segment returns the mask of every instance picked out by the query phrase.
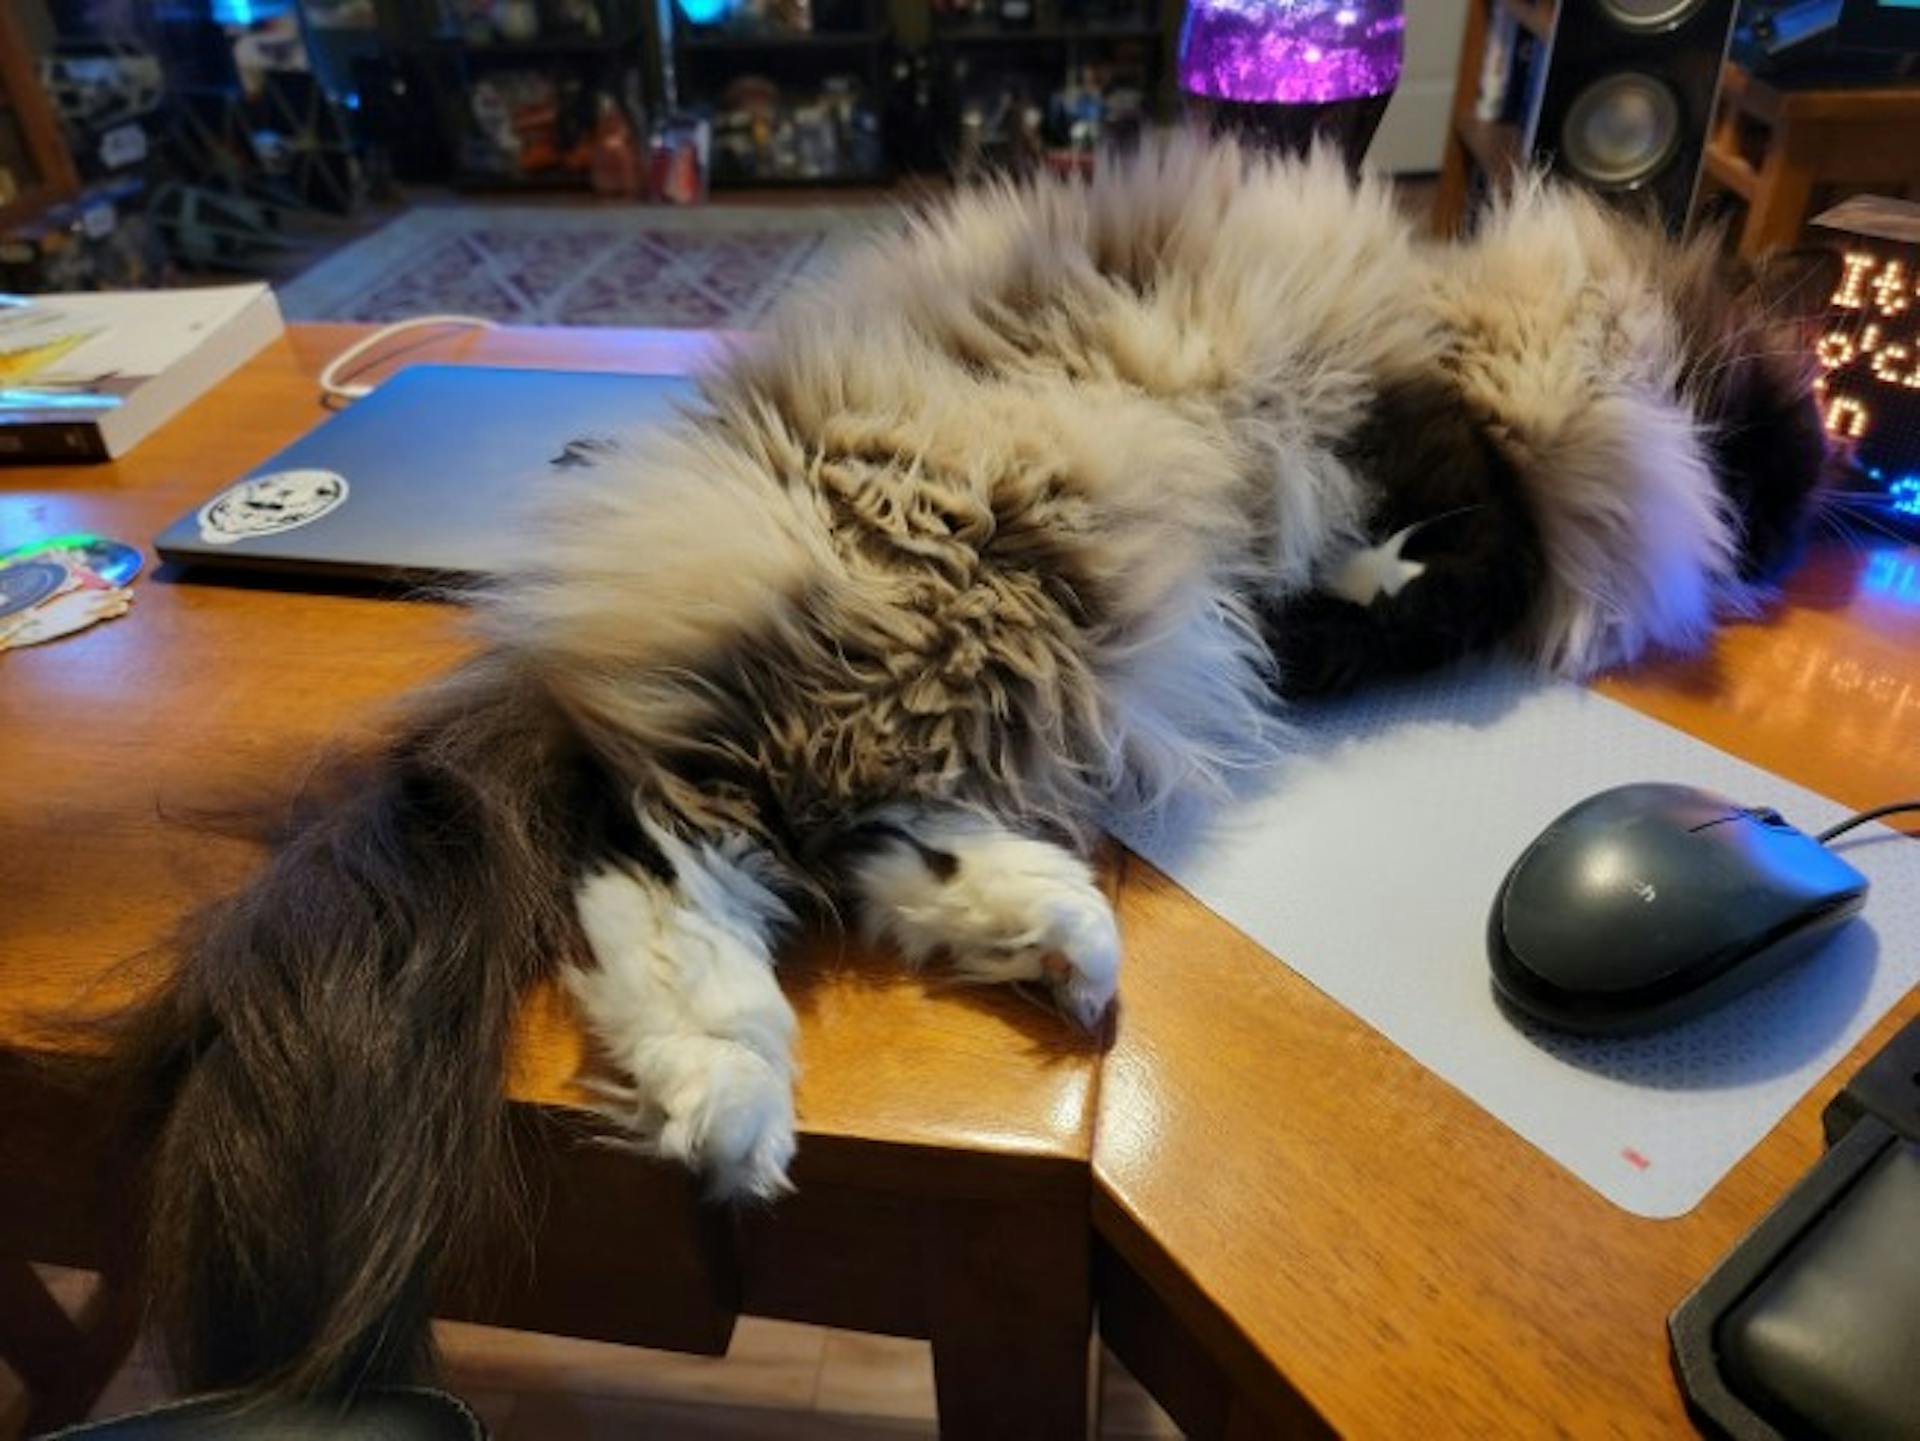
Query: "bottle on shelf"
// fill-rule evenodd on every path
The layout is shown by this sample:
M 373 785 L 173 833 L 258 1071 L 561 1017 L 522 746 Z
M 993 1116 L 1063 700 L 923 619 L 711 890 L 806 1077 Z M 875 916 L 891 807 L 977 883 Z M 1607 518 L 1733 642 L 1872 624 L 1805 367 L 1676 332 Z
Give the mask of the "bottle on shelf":
M 636 130 L 615 98 L 604 93 L 599 96 L 597 118 L 591 146 L 590 177 L 593 190 L 599 195 L 610 198 L 637 199 L 645 193 L 644 170 Z

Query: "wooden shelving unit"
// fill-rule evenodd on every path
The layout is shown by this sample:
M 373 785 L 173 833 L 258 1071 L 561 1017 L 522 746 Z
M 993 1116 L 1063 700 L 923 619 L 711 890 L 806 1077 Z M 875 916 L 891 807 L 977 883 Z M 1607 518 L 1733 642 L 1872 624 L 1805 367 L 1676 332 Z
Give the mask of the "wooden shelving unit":
M 1076 12 L 1069 0 L 1035 0 L 1030 24 L 1007 24 L 993 14 L 933 13 L 929 52 L 954 105 L 942 146 L 952 162 L 969 165 L 966 115 L 985 81 L 1014 75 L 1055 88 L 1065 86 L 1074 75 L 1108 63 L 1139 72 L 1144 119 L 1167 119 L 1172 91 L 1172 57 L 1182 6 L 1179 0 L 1135 0 L 1130 11 L 1090 15 Z
M 1913 158 L 1920 146 L 1920 88 L 1897 82 L 1834 88 L 1787 88 L 1753 77 L 1729 61 L 1723 71 L 1714 120 L 1704 148 L 1701 193 L 1723 192 L 1739 201 L 1740 216 L 1734 239 L 1739 254 L 1747 259 L 1799 242 L 1809 219 L 1834 201 L 1860 191 L 1920 199 L 1920 170 Z
M 10 4 L 0 2 L 0 166 L 9 178 L 5 191 L 0 193 L 0 230 L 30 219 L 78 193 L 79 181 L 56 116 L 41 87 L 23 29 Z
M 443 0 L 379 0 L 380 30 L 388 49 L 419 64 L 428 81 L 440 127 L 454 161 L 451 182 L 461 190 L 546 192 L 587 189 L 590 182 L 585 170 L 557 166 L 517 172 L 484 164 L 483 128 L 473 108 L 476 88 L 517 70 L 545 76 L 552 84 L 558 137 L 564 150 L 574 148 L 592 131 L 597 97 L 603 93 L 624 100 L 643 97 L 651 67 L 643 0 L 592 0 L 597 21 L 595 32 L 556 31 L 521 39 L 464 33 L 451 27 Z
M 761 22 L 690 26 L 676 13 L 671 38 L 674 84 L 679 108 L 716 117 L 710 182 L 717 189 L 742 187 L 788 189 L 875 186 L 891 181 L 881 130 L 886 107 L 894 36 L 883 0 L 861 0 L 857 8 L 831 17 L 840 23 L 804 31 L 783 29 Z M 726 110 L 727 91 L 748 79 L 766 80 L 779 88 L 778 111 L 743 136 L 738 110 Z M 834 153 L 840 163 L 826 167 L 816 163 L 820 152 Z M 830 95 L 828 84 L 837 77 L 854 87 Z
M 527 40 L 449 32 L 445 0 L 378 0 L 380 40 L 429 94 L 457 185 L 465 189 L 536 190 L 586 186 L 579 171 L 515 172 L 505 145 L 481 145 L 497 123 L 474 114 L 474 88 L 518 70 L 574 77 L 563 93 L 627 97 L 627 76 L 638 71 L 649 120 L 675 112 L 714 120 L 711 179 L 714 187 L 870 186 L 891 183 L 895 163 L 915 171 L 949 165 L 960 152 L 969 77 L 978 89 L 1005 72 L 1033 77 L 1025 104 L 1045 106 L 1075 78 L 1096 77 L 1089 87 L 1102 101 L 1095 127 L 1131 110 L 1136 72 L 1145 118 L 1165 121 L 1173 107 L 1172 64 L 1183 0 L 1034 0 L 1028 24 L 1002 22 L 998 0 L 974 0 L 983 8 L 964 14 L 934 9 L 928 0 L 813 0 L 810 30 L 782 29 L 769 19 L 748 20 L 742 7 L 712 25 L 689 24 L 676 0 L 598 0 L 600 34 L 541 35 Z M 1049 113 L 1088 119 L 1072 95 Z M 563 127 L 570 145 L 582 126 L 577 114 Z M 769 82 L 757 100 L 748 79 Z M 1051 137 L 1046 162 L 1061 159 Z M 792 136 L 803 136 L 798 164 Z
M 1542 45 L 1551 38 L 1555 14 L 1555 0 L 1471 0 L 1456 75 L 1450 126 L 1431 221 L 1436 234 L 1456 234 L 1463 224 L 1472 194 L 1479 185 L 1503 185 L 1525 158 L 1524 138 L 1518 125 L 1480 118 L 1476 112 L 1491 10 L 1499 7 Z

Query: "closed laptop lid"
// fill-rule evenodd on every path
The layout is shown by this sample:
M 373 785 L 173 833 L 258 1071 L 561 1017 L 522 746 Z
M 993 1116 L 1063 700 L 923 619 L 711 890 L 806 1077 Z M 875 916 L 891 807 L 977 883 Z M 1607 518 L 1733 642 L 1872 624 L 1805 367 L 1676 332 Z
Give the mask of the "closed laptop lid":
M 190 564 L 388 580 L 446 580 L 488 575 L 509 566 L 524 543 L 525 515 L 539 487 L 577 484 L 595 449 L 669 420 L 697 391 L 689 377 L 425 365 L 404 370 L 172 524 L 154 543 L 162 558 Z

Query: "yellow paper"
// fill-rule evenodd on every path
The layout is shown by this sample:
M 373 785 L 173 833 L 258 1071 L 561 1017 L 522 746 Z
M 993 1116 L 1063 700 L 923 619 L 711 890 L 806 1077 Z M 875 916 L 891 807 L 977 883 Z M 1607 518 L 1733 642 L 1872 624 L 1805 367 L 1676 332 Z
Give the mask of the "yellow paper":
M 102 324 L 44 304 L 29 304 L 23 307 L 0 310 L 0 386 L 16 386 L 45 370 L 102 331 Z

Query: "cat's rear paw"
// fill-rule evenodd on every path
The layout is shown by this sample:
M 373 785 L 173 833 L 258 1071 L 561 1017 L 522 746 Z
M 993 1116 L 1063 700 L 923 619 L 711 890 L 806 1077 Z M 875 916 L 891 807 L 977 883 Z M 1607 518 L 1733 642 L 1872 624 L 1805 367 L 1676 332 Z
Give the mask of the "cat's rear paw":
M 794 1017 L 773 976 L 765 934 L 765 906 L 741 907 L 741 896 L 756 900 L 737 871 L 683 848 L 672 857 L 678 886 L 636 873 L 610 870 L 583 883 L 577 898 L 580 920 L 596 963 L 567 970 L 567 985 L 626 1084 L 600 1088 L 604 1112 L 621 1125 L 635 1146 L 699 1170 L 715 1197 L 771 1199 L 792 1190 L 786 1173 L 795 1151 L 792 1045 Z
M 654 1073 L 671 1072 L 672 1080 L 658 1089 L 651 1099 L 666 1112 L 654 1138 L 658 1154 L 688 1164 L 705 1178 L 710 1194 L 717 1199 L 774 1199 L 793 1190 L 786 1174 L 796 1149 L 792 1078 L 749 1046 L 714 1037 L 693 1036 L 662 1043 L 680 1054 L 658 1057 Z

